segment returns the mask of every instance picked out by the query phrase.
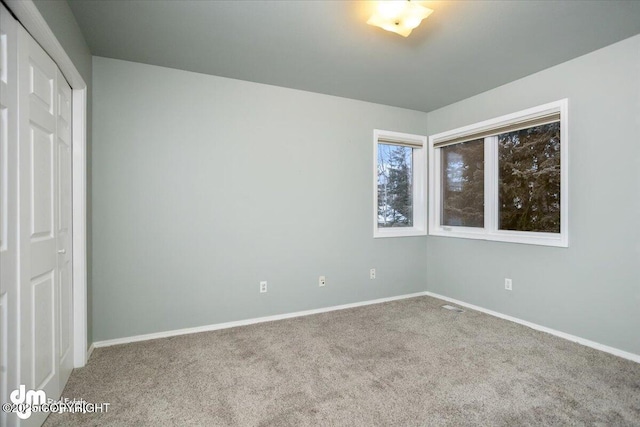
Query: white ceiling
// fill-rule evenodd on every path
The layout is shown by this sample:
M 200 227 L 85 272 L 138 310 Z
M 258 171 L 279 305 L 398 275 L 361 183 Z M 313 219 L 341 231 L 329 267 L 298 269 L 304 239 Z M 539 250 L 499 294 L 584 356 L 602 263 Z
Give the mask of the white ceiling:
M 259 1 L 69 0 L 70 5 L 94 55 L 133 61 L 340 96 L 425 111 L 430 111 L 514 80 L 640 33 L 640 1 L 429 1 L 424 3 L 436 11 L 406 39 L 365 24 L 372 5 L 364 1 Z

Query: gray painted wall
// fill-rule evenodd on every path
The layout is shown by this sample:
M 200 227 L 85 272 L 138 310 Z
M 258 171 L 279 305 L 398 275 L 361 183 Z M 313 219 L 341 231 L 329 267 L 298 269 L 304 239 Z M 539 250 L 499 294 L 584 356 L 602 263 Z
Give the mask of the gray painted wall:
M 569 98 L 570 177 L 569 186 L 569 249 L 435 237 L 428 237 L 428 255 L 426 267 L 428 290 L 634 353 L 640 354 L 640 79 L 640 35 L 428 114 L 428 131 L 433 134 L 563 98 Z M 513 278 L 513 292 L 504 291 L 504 277 Z
M 34 0 L 35 5 L 78 70 L 88 87 L 87 94 L 87 202 L 87 245 L 88 257 L 87 261 L 88 277 L 87 291 L 88 297 L 88 323 L 87 327 L 88 345 L 93 342 L 92 331 L 92 284 L 91 280 L 92 256 L 91 222 L 92 218 L 91 193 L 92 121 L 92 55 L 81 31 L 69 6 L 65 0 Z
M 426 290 L 426 238 L 372 239 L 372 132 L 374 128 L 425 134 L 426 113 L 318 94 L 99 57 L 94 57 L 93 236 L 93 336 L 95 341 L 283 313 L 417 292 Z M 260 279 L 269 281 L 269 293 L 258 293 Z M 318 275 L 327 276 L 327 287 L 318 288 Z M 377 280 L 369 280 L 369 268 L 377 268 Z
M 421 291 L 425 289 L 640 355 L 640 274 L 637 266 L 640 259 L 640 143 L 640 36 L 635 37 L 428 114 L 357 101 L 104 58 L 94 58 L 95 110 L 93 187 L 94 285 L 94 338 L 100 340 L 275 314 Z M 564 98 L 569 98 L 570 176 L 570 248 L 558 248 L 435 237 L 374 240 L 371 236 L 371 189 L 372 128 L 425 134 L 426 125 L 432 134 Z M 258 281 L 269 280 L 269 293 L 258 294 Z M 505 276 L 515 280 L 512 293 L 502 289 Z M 327 275 L 327 288 L 317 288 L 317 275 Z M 369 267 L 378 268 L 378 280 L 370 281 L 367 277 Z

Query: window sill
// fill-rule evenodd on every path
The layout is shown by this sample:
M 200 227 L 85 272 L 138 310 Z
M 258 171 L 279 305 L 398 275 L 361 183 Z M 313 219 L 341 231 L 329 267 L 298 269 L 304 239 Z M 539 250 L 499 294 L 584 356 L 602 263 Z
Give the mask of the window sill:
M 442 227 L 433 229 L 429 232 L 429 236 L 448 237 L 490 241 L 522 244 L 557 247 L 568 247 L 568 238 L 567 234 L 521 232 L 507 231 L 501 231 L 487 232 L 484 230 L 471 230 L 455 227 L 449 227 L 446 229 Z
M 408 227 L 406 228 L 379 228 L 374 231 L 374 238 L 380 238 L 403 237 L 411 237 L 426 236 L 427 234 L 426 230 L 414 227 Z

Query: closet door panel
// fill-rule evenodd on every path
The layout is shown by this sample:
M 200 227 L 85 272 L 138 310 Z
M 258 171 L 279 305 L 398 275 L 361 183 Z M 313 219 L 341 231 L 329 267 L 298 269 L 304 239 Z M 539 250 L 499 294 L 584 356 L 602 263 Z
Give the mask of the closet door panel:
M 20 230 L 20 338 L 21 382 L 28 389 L 44 390 L 49 398 L 57 399 L 60 395 L 59 342 L 59 274 L 57 266 L 57 231 L 58 213 L 57 198 L 58 176 L 57 123 L 57 66 L 23 28 L 18 28 L 19 120 Z M 23 424 L 28 426 L 41 424 L 47 414 L 33 413 Z
M 10 393 L 24 383 L 26 389 L 43 390 L 48 398 L 58 399 L 73 368 L 72 241 L 72 176 L 71 109 L 72 91 L 54 62 L 0 3 L 0 401 L 8 402 Z M 0 425 L 40 426 L 48 414 L 34 412 L 26 420 L 19 420 L 17 416 L 0 411 Z
M 0 6 L 0 401 L 9 402 L 9 393 L 19 386 L 18 360 L 19 354 L 18 327 L 18 222 L 18 172 L 17 93 L 18 89 L 17 74 L 17 23 L 1 3 Z M 16 415 L 0 411 L 0 426 L 14 426 L 18 421 Z
M 57 243 L 58 291 L 59 310 L 58 325 L 60 380 L 60 388 L 63 389 L 73 369 L 73 357 L 72 334 L 73 321 L 72 290 L 72 183 L 71 107 L 72 93 L 70 86 L 58 70 L 57 81 L 57 139 L 56 146 L 58 162 L 57 167 L 57 183 L 56 194 L 58 211 L 56 227 Z

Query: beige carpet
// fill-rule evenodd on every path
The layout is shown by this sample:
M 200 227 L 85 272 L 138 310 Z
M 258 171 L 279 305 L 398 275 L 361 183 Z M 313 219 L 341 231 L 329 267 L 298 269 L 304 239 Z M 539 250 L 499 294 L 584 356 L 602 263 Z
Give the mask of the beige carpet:
M 46 426 L 106 425 L 127 426 L 199 425 L 204 426 L 361 426 L 486 425 L 503 426 L 526 425 L 640 425 L 640 365 L 526 327 L 469 310 L 461 314 L 441 309 L 444 302 L 427 296 L 275 322 L 98 349 L 94 353 L 85 368 L 74 371 L 63 394 L 69 398 L 83 398 L 90 402 L 111 402 L 108 414 L 50 415 Z

